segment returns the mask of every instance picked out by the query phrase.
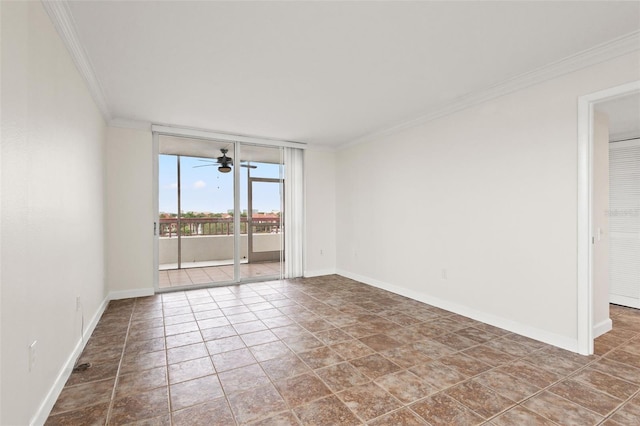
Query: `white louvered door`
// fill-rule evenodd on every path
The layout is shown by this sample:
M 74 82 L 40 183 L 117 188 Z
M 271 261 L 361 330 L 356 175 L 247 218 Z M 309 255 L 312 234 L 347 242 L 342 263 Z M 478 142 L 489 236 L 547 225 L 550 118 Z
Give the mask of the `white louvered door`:
M 611 143 L 609 150 L 610 200 L 609 209 L 610 249 L 609 259 L 610 281 L 610 302 L 640 309 L 640 139 L 633 140 Z

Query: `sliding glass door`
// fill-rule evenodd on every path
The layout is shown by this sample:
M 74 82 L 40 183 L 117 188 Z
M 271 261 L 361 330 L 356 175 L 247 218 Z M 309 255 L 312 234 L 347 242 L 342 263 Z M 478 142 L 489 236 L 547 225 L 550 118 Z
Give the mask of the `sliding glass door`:
M 282 276 L 284 269 L 284 240 L 283 205 L 284 167 L 282 163 L 282 148 L 243 145 L 241 153 L 245 161 L 242 165 L 241 176 L 241 201 L 243 208 L 243 218 L 246 222 L 246 254 L 245 261 L 241 266 L 241 278 L 246 279 L 252 279 Z
M 247 145 L 238 146 L 234 143 L 160 135 L 158 139 L 158 233 L 157 244 L 159 277 L 158 281 L 159 289 L 187 287 L 282 277 L 283 250 L 282 220 L 283 212 L 283 170 L 281 149 Z

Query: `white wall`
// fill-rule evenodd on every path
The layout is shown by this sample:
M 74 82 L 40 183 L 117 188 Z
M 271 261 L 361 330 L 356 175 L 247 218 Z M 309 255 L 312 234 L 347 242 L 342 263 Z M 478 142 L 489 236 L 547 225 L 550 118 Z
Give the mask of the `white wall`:
M 108 231 L 107 244 L 107 274 L 108 286 L 112 298 L 124 298 L 152 294 L 154 274 L 153 251 L 154 245 L 153 224 L 157 217 L 153 204 L 153 178 L 152 169 L 153 165 L 152 136 L 150 131 L 109 127 L 107 134 L 107 227 Z
M 593 314 L 594 336 L 596 337 L 610 330 L 612 326 L 612 322 L 609 316 L 609 227 L 608 219 L 609 203 L 609 118 L 605 113 L 594 111 L 593 148 L 593 224 L 594 228 L 593 233 L 596 237 L 593 247 L 593 290 L 594 294 L 593 301 L 594 305 Z
M 107 161 L 108 287 L 113 297 L 129 297 L 153 292 L 153 223 L 155 216 L 152 203 L 153 187 L 152 169 L 153 165 L 152 136 L 151 131 L 108 127 Z M 305 228 L 306 244 L 304 248 L 305 260 L 305 276 L 335 273 L 336 240 L 335 235 L 335 152 L 309 149 L 305 151 Z
M 639 54 L 630 54 L 484 103 L 410 129 L 375 139 L 340 151 L 337 162 L 337 269 L 341 274 L 396 291 L 565 348 L 577 349 L 577 233 L 577 97 L 637 79 L 640 67 Z
M 310 148 L 305 151 L 305 219 L 304 276 L 311 276 L 333 274 L 336 270 L 336 182 L 335 151 L 321 151 Z
M 104 250 L 104 158 L 105 124 L 74 64 L 39 2 L 2 2 L 1 34 L 2 44 L 2 178 L 1 283 L 2 289 L 1 312 L 2 348 L 0 425 L 24 425 L 48 414 L 47 395 L 58 385 L 63 385 L 73 359 L 69 356 L 79 349 L 83 314 L 85 327 L 101 313 L 106 296 Z M 35 363 L 29 372 L 28 345 L 37 340 Z M 76 311 L 76 296 L 81 297 L 81 312 Z

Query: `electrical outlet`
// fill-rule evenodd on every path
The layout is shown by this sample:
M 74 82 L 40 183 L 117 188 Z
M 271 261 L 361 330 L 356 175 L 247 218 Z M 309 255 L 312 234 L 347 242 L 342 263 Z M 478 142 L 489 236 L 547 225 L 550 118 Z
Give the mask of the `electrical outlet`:
M 35 340 L 29 345 L 28 350 L 28 359 L 29 369 L 30 373 L 35 367 L 36 359 L 36 350 L 37 340 Z
M 441 276 L 443 280 L 447 280 L 447 269 L 442 269 Z
M 80 311 L 81 309 L 81 298 L 82 297 L 78 296 L 76 298 L 76 311 Z
M 323 255 L 323 251 L 324 250 L 320 249 L 320 255 Z

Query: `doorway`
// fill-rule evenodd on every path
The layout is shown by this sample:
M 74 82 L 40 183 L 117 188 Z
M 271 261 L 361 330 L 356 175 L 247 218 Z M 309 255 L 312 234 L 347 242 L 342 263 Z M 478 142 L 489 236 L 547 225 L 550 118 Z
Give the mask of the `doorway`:
M 284 180 L 282 148 L 257 146 L 230 141 L 223 141 L 167 135 L 157 135 L 158 156 L 157 169 L 158 213 L 156 246 L 157 256 L 158 290 L 162 291 L 279 278 L 283 275 L 283 232 Z
M 250 177 L 249 179 L 248 192 L 248 221 L 247 225 L 248 235 L 248 257 L 249 263 L 280 261 L 283 251 L 281 247 L 281 239 L 282 227 L 280 211 L 274 212 L 266 212 L 270 209 L 258 208 L 261 202 L 268 200 L 280 200 L 279 193 L 281 189 L 281 180 L 277 179 L 261 178 Z
M 285 182 L 284 175 L 285 169 L 283 148 L 271 147 L 243 144 L 242 149 L 243 167 L 240 171 L 242 216 L 246 234 L 246 251 L 243 255 L 240 273 L 242 278 L 257 280 L 265 277 L 284 276 L 285 260 L 284 252 Z
M 605 102 L 623 98 L 627 96 L 640 94 L 640 81 L 629 83 L 580 97 L 578 101 L 578 207 L 577 215 L 578 229 L 578 263 L 577 267 L 578 287 L 577 349 L 580 354 L 587 355 L 593 354 L 593 344 L 594 336 L 599 333 L 594 322 L 594 304 L 606 302 L 608 307 L 608 291 L 606 301 L 602 300 L 602 289 L 594 287 L 594 246 L 597 240 L 602 237 L 594 225 L 594 137 L 595 129 L 594 120 L 597 106 Z
M 608 278 L 609 282 L 608 296 L 611 303 L 640 309 L 640 234 L 640 93 L 628 95 L 608 101 L 600 102 L 595 105 L 596 114 L 604 114 L 608 122 L 607 152 L 608 166 L 609 200 L 607 214 L 609 232 L 608 236 L 609 250 L 608 262 L 609 270 Z

